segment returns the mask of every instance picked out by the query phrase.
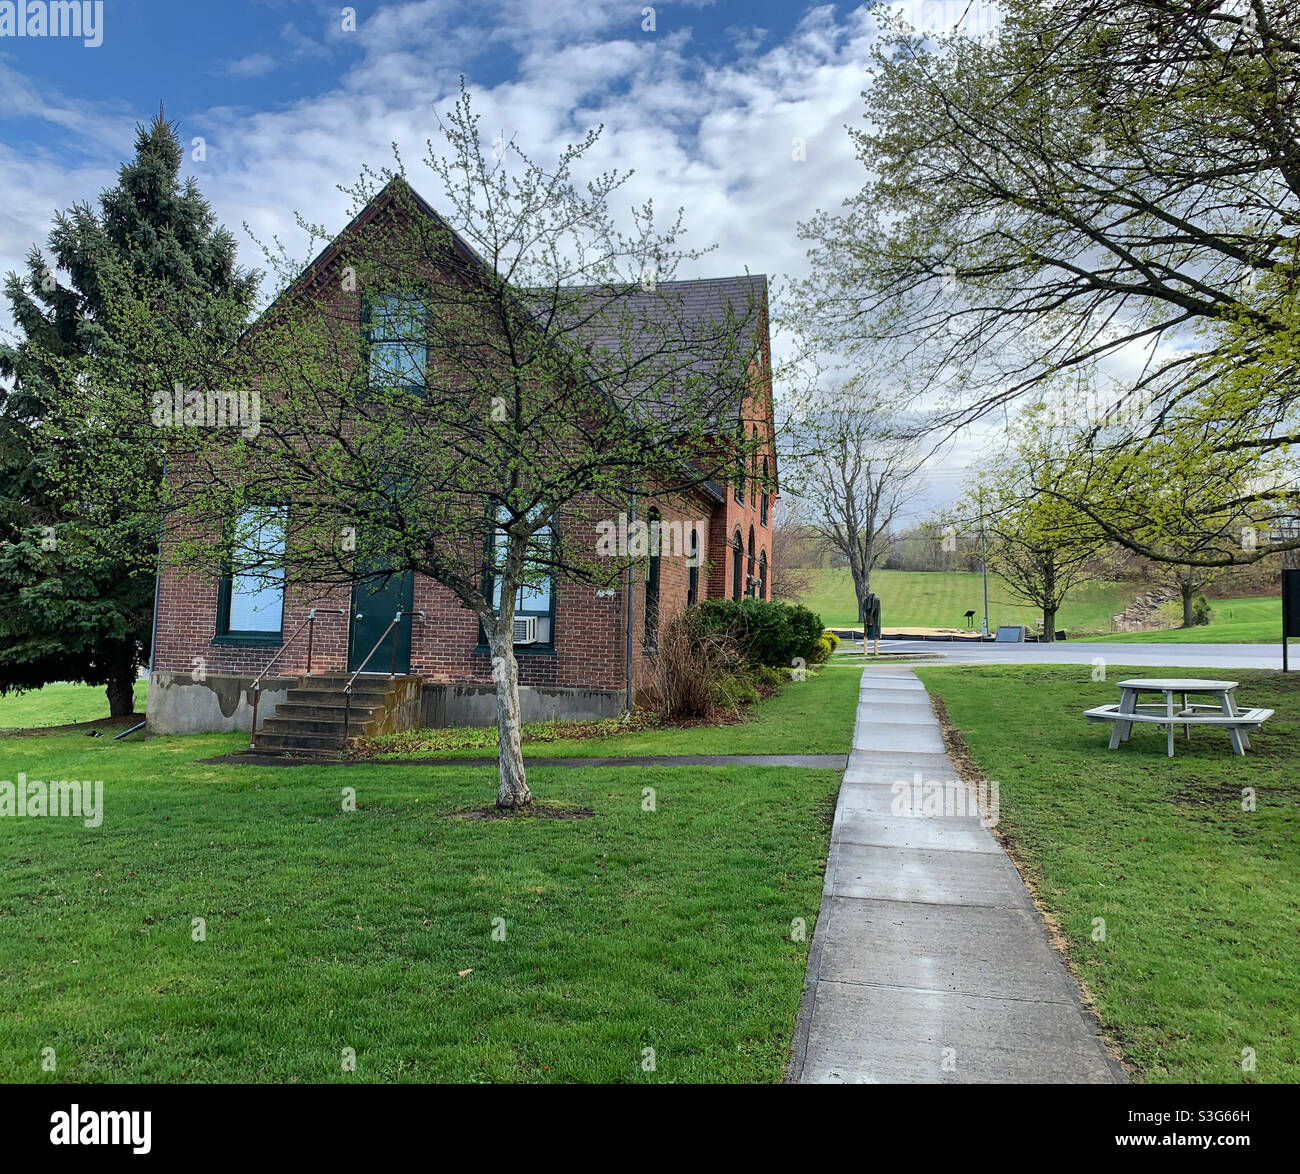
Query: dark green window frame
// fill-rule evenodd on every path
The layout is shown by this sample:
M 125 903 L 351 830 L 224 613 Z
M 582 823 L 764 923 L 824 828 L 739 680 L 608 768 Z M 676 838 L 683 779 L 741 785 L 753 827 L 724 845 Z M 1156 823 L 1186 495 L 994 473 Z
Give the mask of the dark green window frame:
M 660 546 L 662 541 L 661 516 L 657 509 L 652 508 L 647 515 L 647 520 L 652 546 L 648 561 L 645 590 L 643 646 L 645 651 L 652 652 L 657 650 L 657 638 L 659 630 L 659 618 L 661 574 Z
M 366 394 L 372 395 L 399 390 L 418 395 L 426 394 L 429 360 L 428 318 L 429 314 L 429 290 L 422 285 L 404 289 L 384 289 L 363 295 L 361 314 L 362 346 L 362 368 L 365 373 Z M 417 340 L 401 336 L 376 338 L 376 306 L 394 297 L 423 304 L 425 328 L 423 352 L 419 364 L 422 369 L 420 379 L 383 387 L 375 387 L 372 366 L 376 346 L 408 347 Z
M 234 568 L 229 559 L 223 561 L 218 583 L 217 610 L 215 629 L 211 644 L 218 645 L 261 646 L 280 646 L 283 642 L 284 598 L 284 580 L 281 572 L 280 590 L 281 594 L 280 625 L 276 630 L 230 629 L 231 600 L 235 576 Z M 227 543 L 233 543 L 237 519 L 227 521 L 226 537 Z M 286 533 L 288 508 L 286 503 L 272 503 L 268 508 L 281 509 Z
M 523 656 L 554 656 L 556 652 L 556 612 L 557 578 L 553 573 L 550 578 L 549 605 L 547 611 L 526 610 L 515 614 L 545 616 L 549 621 L 549 640 L 534 644 L 517 644 L 513 646 L 516 658 Z M 496 594 L 493 570 L 493 547 L 497 530 L 492 530 L 485 541 L 482 586 L 483 594 L 490 602 Z M 478 625 L 478 643 L 474 651 L 486 655 L 491 650 L 481 620 Z M 548 527 L 553 543 L 556 539 L 556 527 L 553 521 Z

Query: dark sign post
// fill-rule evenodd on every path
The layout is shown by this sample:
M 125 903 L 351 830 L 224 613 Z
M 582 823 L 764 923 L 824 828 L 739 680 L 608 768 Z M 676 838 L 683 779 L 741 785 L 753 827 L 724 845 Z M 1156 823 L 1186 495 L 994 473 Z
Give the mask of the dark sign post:
M 1283 638 L 1282 642 L 1283 660 L 1283 671 L 1288 671 L 1288 638 L 1300 635 L 1300 569 L 1285 569 L 1282 573 L 1282 600 Z

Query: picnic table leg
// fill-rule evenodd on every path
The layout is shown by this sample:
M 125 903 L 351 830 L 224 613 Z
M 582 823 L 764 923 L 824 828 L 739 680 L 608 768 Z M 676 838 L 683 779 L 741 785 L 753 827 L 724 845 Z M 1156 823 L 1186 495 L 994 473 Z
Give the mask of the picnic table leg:
M 1243 756 L 1250 747 L 1249 737 L 1244 730 L 1233 727 L 1228 727 L 1229 738 L 1234 753 Z M 1221 709 L 1225 716 L 1233 717 L 1237 716 L 1237 712 L 1234 699 L 1230 690 L 1226 690 L 1219 695 Z
M 1181 708 L 1184 715 L 1187 710 L 1187 693 L 1181 694 Z M 1184 724 L 1185 736 L 1185 741 L 1190 742 L 1191 723 Z
M 1174 754 L 1174 695 L 1172 691 L 1166 694 L 1167 704 L 1167 717 L 1168 719 L 1166 728 L 1168 756 L 1173 758 Z
M 1127 740 L 1132 723 L 1121 720 L 1116 720 L 1113 726 L 1109 743 L 1109 749 L 1116 749 L 1122 741 Z M 1136 694 L 1130 690 L 1123 690 L 1118 711 L 1122 714 L 1128 714 L 1134 712 Z

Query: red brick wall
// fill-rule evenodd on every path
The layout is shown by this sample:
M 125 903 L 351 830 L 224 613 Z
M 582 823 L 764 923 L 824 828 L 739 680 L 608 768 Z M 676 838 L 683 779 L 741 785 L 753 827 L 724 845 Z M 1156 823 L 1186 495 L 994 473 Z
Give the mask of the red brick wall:
M 516 648 L 521 684 L 622 690 L 626 684 L 626 571 L 609 594 L 590 586 L 560 582 L 555 589 L 555 652 Z M 280 647 L 213 644 L 217 611 L 216 578 L 186 571 L 165 559 L 160 583 L 154 668 L 165 671 L 190 672 L 199 656 L 207 674 L 256 675 L 271 661 Z M 411 671 L 433 681 L 492 683 L 490 656 L 479 648 L 479 621 L 450 590 L 422 576 L 416 576 L 412 607 L 426 615 L 413 617 Z M 314 672 L 346 671 L 350 593 L 345 586 L 312 591 L 288 589 L 281 629 L 288 640 L 314 605 L 319 611 L 313 634 L 312 668 Z M 694 521 L 706 522 L 710 551 L 724 509 L 699 493 L 684 498 L 639 498 L 637 516 L 646 521 L 651 507 L 659 509 L 662 523 L 680 522 L 684 537 Z M 685 608 L 689 584 L 686 544 L 660 557 L 660 625 Z M 647 685 L 652 669 L 644 649 L 645 559 L 637 565 L 633 599 L 633 675 L 636 688 Z M 307 639 L 305 631 L 275 661 L 276 674 L 295 675 L 306 671 Z M 706 565 L 700 569 L 699 598 L 719 597 L 713 581 L 715 568 Z M 345 608 L 343 615 L 323 610 Z

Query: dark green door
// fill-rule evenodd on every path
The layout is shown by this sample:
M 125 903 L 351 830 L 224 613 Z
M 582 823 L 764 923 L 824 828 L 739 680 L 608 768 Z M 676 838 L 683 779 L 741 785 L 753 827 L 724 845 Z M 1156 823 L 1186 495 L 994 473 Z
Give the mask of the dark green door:
M 357 671 L 365 661 L 365 672 L 388 673 L 392 671 L 403 674 L 409 672 L 412 625 L 413 578 L 409 572 L 402 575 L 380 575 L 354 583 L 349 643 L 349 671 Z M 385 636 L 385 632 L 399 610 L 403 613 L 401 622 Z M 369 655 L 383 636 L 383 642 L 376 651 Z M 394 668 L 394 642 L 397 647 Z

